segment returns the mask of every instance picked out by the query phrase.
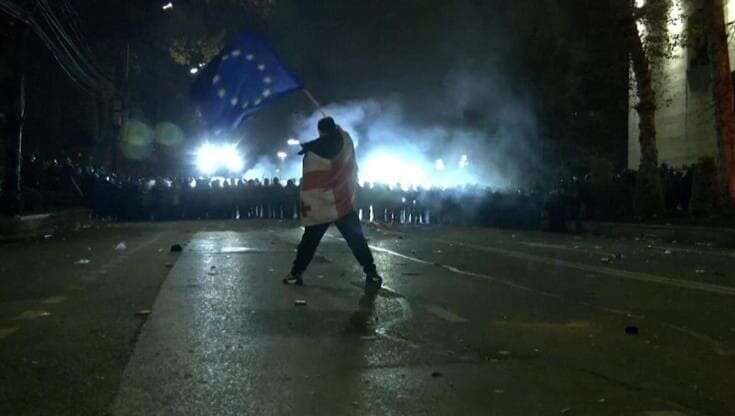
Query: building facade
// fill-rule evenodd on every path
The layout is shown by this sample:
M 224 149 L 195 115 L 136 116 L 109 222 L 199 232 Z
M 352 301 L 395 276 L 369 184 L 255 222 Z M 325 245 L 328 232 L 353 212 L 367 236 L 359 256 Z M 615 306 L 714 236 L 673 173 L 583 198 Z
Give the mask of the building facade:
M 657 107 L 656 117 L 657 143 L 659 162 L 674 166 L 682 166 L 692 164 L 704 157 L 717 157 L 717 137 L 715 121 L 715 105 L 713 93 L 712 67 L 709 56 L 706 39 L 698 44 L 689 44 L 675 47 L 671 58 L 663 61 L 659 70 L 654 72 Z M 634 107 L 637 100 L 634 85 L 630 92 L 628 127 L 628 167 L 636 170 L 640 162 L 640 148 L 638 132 L 638 115 Z M 684 34 L 689 20 L 685 17 L 694 14 L 694 0 L 672 0 L 672 6 L 669 11 L 668 34 L 673 37 Z M 735 22 L 735 0 L 726 0 L 725 5 L 725 22 L 728 33 L 731 68 L 735 68 L 735 36 L 733 36 L 733 22 Z M 645 27 L 639 26 L 639 31 L 645 33 Z

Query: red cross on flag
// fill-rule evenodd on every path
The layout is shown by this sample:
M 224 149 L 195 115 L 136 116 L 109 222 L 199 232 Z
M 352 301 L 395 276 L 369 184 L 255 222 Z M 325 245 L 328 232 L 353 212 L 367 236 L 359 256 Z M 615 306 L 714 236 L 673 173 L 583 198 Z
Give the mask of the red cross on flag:
M 301 202 L 302 223 L 307 226 L 334 222 L 355 210 L 357 179 L 357 168 L 353 141 L 348 133 L 339 128 L 343 141 L 342 149 L 337 156 L 331 159 L 323 158 L 312 152 L 307 152 L 303 161 L 303 175 L 300 194 Z

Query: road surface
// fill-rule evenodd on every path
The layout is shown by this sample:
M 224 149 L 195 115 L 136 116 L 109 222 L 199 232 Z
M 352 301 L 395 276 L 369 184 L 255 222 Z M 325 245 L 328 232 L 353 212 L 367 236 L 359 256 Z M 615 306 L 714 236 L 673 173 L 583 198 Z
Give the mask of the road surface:
M 477 228 L 443 227 L 368 227 L 367 233 L 386 286 L 374 300 L 362 296 L 361 272 L 335 228 L 325 237 L 302 287 L 285 286 L 279 281 L 289 269 L 301 231 L 297 224 L 268 221 L 116 225 L 84 230 L 65 241 L 35 241 L 41 259 L 28 251 L 28 242 L 5 247 L 11 269 L 35 261 L 55 274 L 73 274 L 77 289 L 66 283 L 47 293 L 22 283 L 10 284 L 11 292 L 25 300 L 0 297 L 0 353 L 6 414 L 49 414 L 38 409 L 52 409 L 57 414 L 92 414 L 99 408 L 112 415 L 232 415 L 254 414 L 460 415 L 733 415 L 735 407 L 735 251 L 701 242 L 692 246 L 642 237 L 628 240 Z M 89 244 L 90 264 L 75 264 L 78 256 L 60 254 L 73 245 Z M 52 362 L 28 352 L 44 344 Z M 181 254 L 168 253 L 169 243 L 185 242 Z M 117 335 L 102 343 L 95 330 Z M 89 331 L 77 329 L 72 316 L 89 325 Z M 47 389 L 51 399 L 39 404 L 40 390 Z M 125 251 L 113 248 L 123 237 L 127 242 Z M 47 279 L 35 279 L 36 286 L 48 286 Z M 60 340 L 66 332 L 79 340 Z M 79 380 L 72 373 L 86 367 Z M 105 380 L 88 380 L 99 372 Z M 89 298 L 104 297 L 98 306 Z

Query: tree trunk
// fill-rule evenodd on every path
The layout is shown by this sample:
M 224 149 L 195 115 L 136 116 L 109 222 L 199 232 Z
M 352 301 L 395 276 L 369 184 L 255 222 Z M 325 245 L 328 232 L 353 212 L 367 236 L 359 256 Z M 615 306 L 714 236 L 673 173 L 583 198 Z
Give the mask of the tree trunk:
M 647 165 L 658 166 L 658 159 L 656 143 L 656 128 L 655 124 L 656 104 L 650 63 L 641 39 L 633 21 L 633 31 L 628 39 L 631 60 L 636 82 L 636 93 L 639 101 L 636 107 L 637 112 L 639 116 L 639 139 L 641 151 L 641 165 Z
M 724 7 L 722 0 L 707 0 L 709 22 L 708 29 L 710 51 L 712 64 L 714 85 L 713 90 L 715 105 L 715 112 L 719 151 L 718 158 L 719 171 L 727 187 L 728 200 L 735 205 L 735 106 L 727 37 L 725 26 Z
M 17 98 L 8 117 L 6 151 L 7 165 L 5 175 L 2 209 L 5 215 L 18 215 L 22 213 L 23 209 L 22 184 L 22 154 L 23 132 L 25 121 L 26 89 L 26 77 L 25 70 L 27 58 L 27 45 L 31 30 L 25 25 L 17 24 L 16 28 L 18 35 L 19 46 L 15 72 L 14 88 L 13 95 Z
M 656 140 L 656 126 L 655 122 L 656 104 L 651 64 L 636 25 L 636 9 L 633 1 L 630 1 L 630 9 L 627 39 L 630 57 L 635 78 L 638 103 L 635 107 L 639 117 L 639 139 L 641 156 L 636 185 L 634 205 L 637 214 L 644 217 L 655 216 L 663 211 L 663 196 L 658 169 L 658 158 Z

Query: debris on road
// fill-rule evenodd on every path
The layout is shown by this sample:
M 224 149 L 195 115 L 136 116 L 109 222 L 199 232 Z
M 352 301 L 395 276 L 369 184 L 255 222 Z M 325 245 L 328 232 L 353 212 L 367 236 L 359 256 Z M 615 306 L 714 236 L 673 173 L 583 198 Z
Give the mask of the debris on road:
M 46 234 L 42 237 L 45 239 L 49 239 L 53 237 L 53 235 L 51 234 Z
M 610 263 L 610 258 L 606 257 L 603 257 L 599 260 L 603 263 Z
M 306 306 L 308 301 L 300 299 L 299 300 L 295 300 L 294 304 L 297 306 Z
M 664 254 L 667 255 L 671 255 L 672 253 L 672 251 L 668 249 L 664 251 Z
M 81 259 L 77 261 L 74 263 L 77 265 L 86 265 L 91 263 L 91 260 L 87 259 Z
M 571 408 L 565 408 L 561 410 L 561 414 L 570 414 L 572 410 Z
M 115 248 L 116 251 L 125 251 L 127 248 L 127 246 L 125 242 L 121 242 L 117 244 Z
M 179 244 L 175 244 L 171 246 L 170 251 L 170 252 L 174 253 L 175 252 L 181 252 L 183 251 L 183 247 Z
M 625 328 L 625 333 L 629 335 L 638 335 L 639 333 L 639 328 L 636 326 L 630 325 Z
M 502 356 L 510 356 L 511 354 L 511 352 L 506 350 L 502 350 L 498 351 L 498 354 Z
M 135 315 L 139 317 L 144 317 L 149 315 L 153 312 L 152 311 L 148 309 L 144 309 L 136 312 Z

